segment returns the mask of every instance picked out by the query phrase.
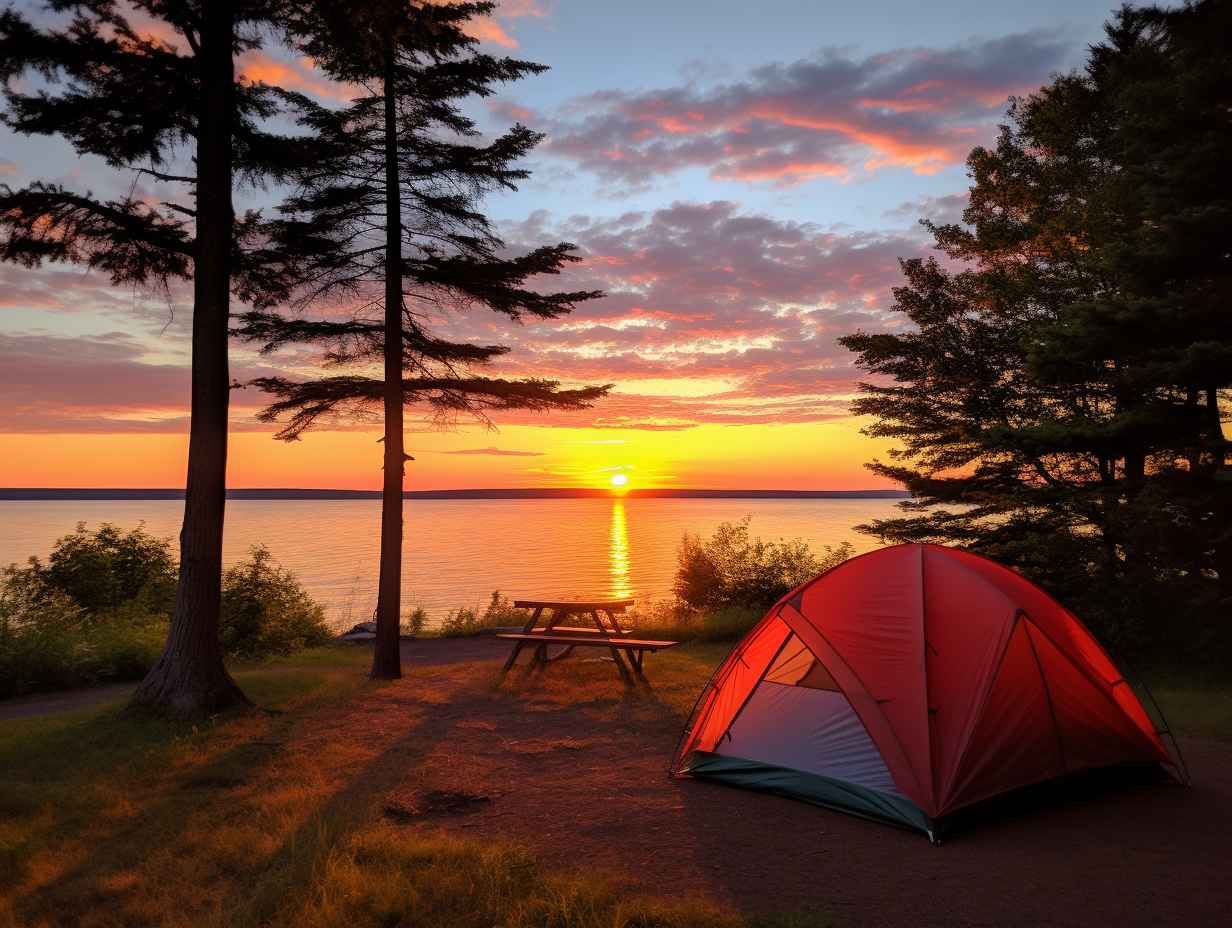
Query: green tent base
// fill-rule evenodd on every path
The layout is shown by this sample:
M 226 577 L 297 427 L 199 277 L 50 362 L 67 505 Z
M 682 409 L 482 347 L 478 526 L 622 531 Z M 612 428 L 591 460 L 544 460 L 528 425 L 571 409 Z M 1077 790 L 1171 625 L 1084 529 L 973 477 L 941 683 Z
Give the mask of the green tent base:
M 938 841 L 940 832 L 937 824 L 912 802 L 904 797 L 870 789 L 848 782 L 764 763 L 696 750 L 678 773 L 749 789 L 772 793 L 875 821 L 924 832 L 934 844 Z
M 1117 792 L 1157 785 L 1170 777 L 1157 765 L 1122 765 L 1081 771 L 1063 778 L 1023 787 L 962 809 L 939 820 L 931 819 L 908 799 L 839 780 L 769 764 L 696 750 L 687 760 L 685 766 L 675 774 L 778 795 L 868 820 L 924 833 L 935 846 L 951 831 L 962 831 L 990 820 L 1056 809 L 1068 802 L 1080 802 Z

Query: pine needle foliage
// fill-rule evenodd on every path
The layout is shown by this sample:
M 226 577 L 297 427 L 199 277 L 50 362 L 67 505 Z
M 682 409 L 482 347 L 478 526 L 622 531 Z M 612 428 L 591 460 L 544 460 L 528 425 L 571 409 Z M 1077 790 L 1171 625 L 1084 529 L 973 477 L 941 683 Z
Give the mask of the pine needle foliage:
M 895 308 L 910 323 L 893 333 L 859 333 L 841 340 L 873 375 L 853 410 L 873 419 L 867 434 L 897 442 L 888 460 L 870 465 L 877 474 L 902 483 L 914 493 L 902 516 L 863 527 L 888 541 L 929 541 L 964 546 L 1013 565 L 1045 586 L 1119 648 L 1150 659 L 1219 660 L 1232 653 L 1232 446 L 1225 432 L 1232 380 L 1232 190 L 1227 181 L 1227 152 L 1232 149 L 1232 4 L 1205 0 L 1174 9 L 1124 7 L 1115 15 L 1082 71 L 1058 77 L 1031 97 L 1014 101 L 995 147 L 974 149 L 967 162 L 973 182 L 963 224 L 927 225 L 946 261 L 915 259 L 903 263 L 906 283 L 895 291 Z

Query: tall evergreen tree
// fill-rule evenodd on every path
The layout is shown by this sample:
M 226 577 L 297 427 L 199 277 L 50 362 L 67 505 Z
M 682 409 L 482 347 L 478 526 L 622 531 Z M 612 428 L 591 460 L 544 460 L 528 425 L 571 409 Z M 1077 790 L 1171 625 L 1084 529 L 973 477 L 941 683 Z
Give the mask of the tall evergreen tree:
M 270 88 L 237 81 L 235 56 L 260 45 L 260 31 L 286 17 L 280 0 L 88 0 L 53 0 L 48 11 L 68 17 L 67 26 L 40 28 L 11 8 L 0 13 L 0 77 L 6 88 L 5 124 L 18 133 L 64 136 L 79 155 L 94 155 L 115 169 L 134 172 L 184 190 L 184 201 L 150 203 L 131 195 L 109 200 L 41 181 L 16 190 L 0 185 L 0 258 L 34 268 L 45 262 L 75 262 L 106 273 L 115 284 L 154 285 L 191 279 L 193 289 L 191 423 L 178 587 L 166 649 L 135 694 L 135 702 L 188 714 L 212 711 L 246 701 L 224 667 L 218 636 L 229 394 L 228 321 L 231 293 L 263 305 L 284 295 L 276 266 L 264 266 L 253 238 L 260 226 L 256 215 L 235 216 L 232 203 L 233 176 L 277 177 L 305 147 L 261 129 L 279 103 Z M 132 10 L 157 22 L 178 36 L 175 46 L 143 33 L 129 21 Z M 43 78 L 45 89 L 26 93 L 16 79 L 31 72 Z
M 245 315 L 240 332 L 269 351 L 293 342 L 323 345 L 327 364 L 356 371 L 304 381 L 268 377 L 254 382 L 276 398 L 262 417 L 284 423 L 277 437 L 293 441 L 321 419 L 380 407 L 384 423 L 383 476 L 376 642 L 372 675 L 381 679 L 401 676 L 399 631 L 403 528 L 404 406 L 423 410 L 439 421 L 467 415 L 484 419 L 495 410 L 581 408 L 603 395 L 608 387 L 563 388 L 552 380 L 485 377 L 482 367 L 508 348 L 450 340 L 432 333 L 433 321 L 450 312 L 480 305 L 512 319 L 558 317 L 598 292 L 582 291 L 545 294 L 526 287 L 534 275 L 554 274 L 575 258 L 569 243 L 540 247 L 521 257 L 503 257 L 504 245 L 478 207 L 480 196 L 495 188 L 511 188 L 528 174 L 514 165 L 541 137 L 520 125 L 485 145 L 458 101 L 491 93 L 494 84 L 544 70 L 540 65 L 479 53 L 460 27 L 470 18 L 491 13 L 493 3 L 421 4 L 392 0 L 313 6 L 296 21 L 306 51 L 334 78 L 361 86 L 363 93 L 342 109 L 327 109 L 298 98 L 306 127 L 330 154 L 299 176 L 299 188 L 270 232 L 304 283 L 298 298 L 299 316 L 257 311 Z M 303 310 L 339 305 L 347 304 L 342 315 L 305 318 Z
M 903 334 L 858 334 L 842 339 L 866 369 L 886 379 L 867 385 L 854 411 L 876 418 L 868 433 L 899 440 L 890 463 L 875 462 L 871 469 L 905 484 L 914 494 L 903 517 L 873 523 L 867 530 L 894 541 L 930 540 L 968 546 L 1017 565 L 1126 646 L 1160 648 L 1186 638 L 1211 655 L 1232 646 L 1232 448 L 1223 431 L 1232 367 L 1232 196 L 1225 169 L 1232 139 L 1232 3 L 1204 0 L 1175 10 L 1122 8 L 1082 72 L 1061 77 L 1027 100 L 1015 101 L 995 149 L 976 149 L 967 161 L 974 181 L 964 225 L 928 226 L 957 270 L 919 259 L 904 262 L 907 284 L 896 290 L 896 308 L 915 325 Z

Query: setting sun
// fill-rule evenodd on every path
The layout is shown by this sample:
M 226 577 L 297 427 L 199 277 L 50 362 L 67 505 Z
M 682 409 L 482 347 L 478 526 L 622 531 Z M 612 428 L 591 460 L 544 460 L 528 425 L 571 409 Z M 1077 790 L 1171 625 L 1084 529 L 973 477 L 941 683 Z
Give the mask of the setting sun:
M 628 478 L 627 474 L 621 473 L 616 473 L 611 476 L 610 481 L 613 488 L 622 489 L 626 487 L 628 483 Z

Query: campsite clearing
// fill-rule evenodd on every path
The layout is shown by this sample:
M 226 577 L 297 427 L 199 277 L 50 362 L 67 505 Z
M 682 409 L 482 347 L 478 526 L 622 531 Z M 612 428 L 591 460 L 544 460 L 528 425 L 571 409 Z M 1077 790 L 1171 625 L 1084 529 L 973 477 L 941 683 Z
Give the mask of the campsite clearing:
M 407 642 L 405 679 L 388 685 L 364 682 L 365 646 L 325 650 L 293 672 L 254 671 L 243 680 L 246 691 L 281 714 L 251 713 L 197 728 L 141 723 L 108 709 L 0 723 L 0 793 L 4 798 L 0 861 L 0 919 L 22 924 L 374 924 L 414 898 L 418 913 L 438 912 L 443 890 L 489 872 L 543 888 L 537 873 L 603 873 L 615 888 L 595 897 L 632 908 L 650 895 L 702 900 L 652 923 L 665 926 L 740 925 L 716 912 L 821 912 L 799 925 L 1211 924 L 1222 918 L 1228 902 L 1223 871 L 1232 851 L 1232 738 L 1182 737 L 1195 781 L 1191 789 L 1163 783 L 1072 799 L 956 834 L 939 850 L 913 834 L 775 796 L 665 777 L 685 716 L 727 646 L 686 645 L 657 656 L 653 680 L 626 687 L 607 661 L 573 659 L 546 673 L 516 672 L 494 687 L 509 644 L 492 638 Z M 495 876 L 479 885 L 483 896 L 529 905 L 518 887 Z M 554 881 L 543 896 L 578 901 Z M 529 856 L 503 851 L 510 843 L 527 849 Z

